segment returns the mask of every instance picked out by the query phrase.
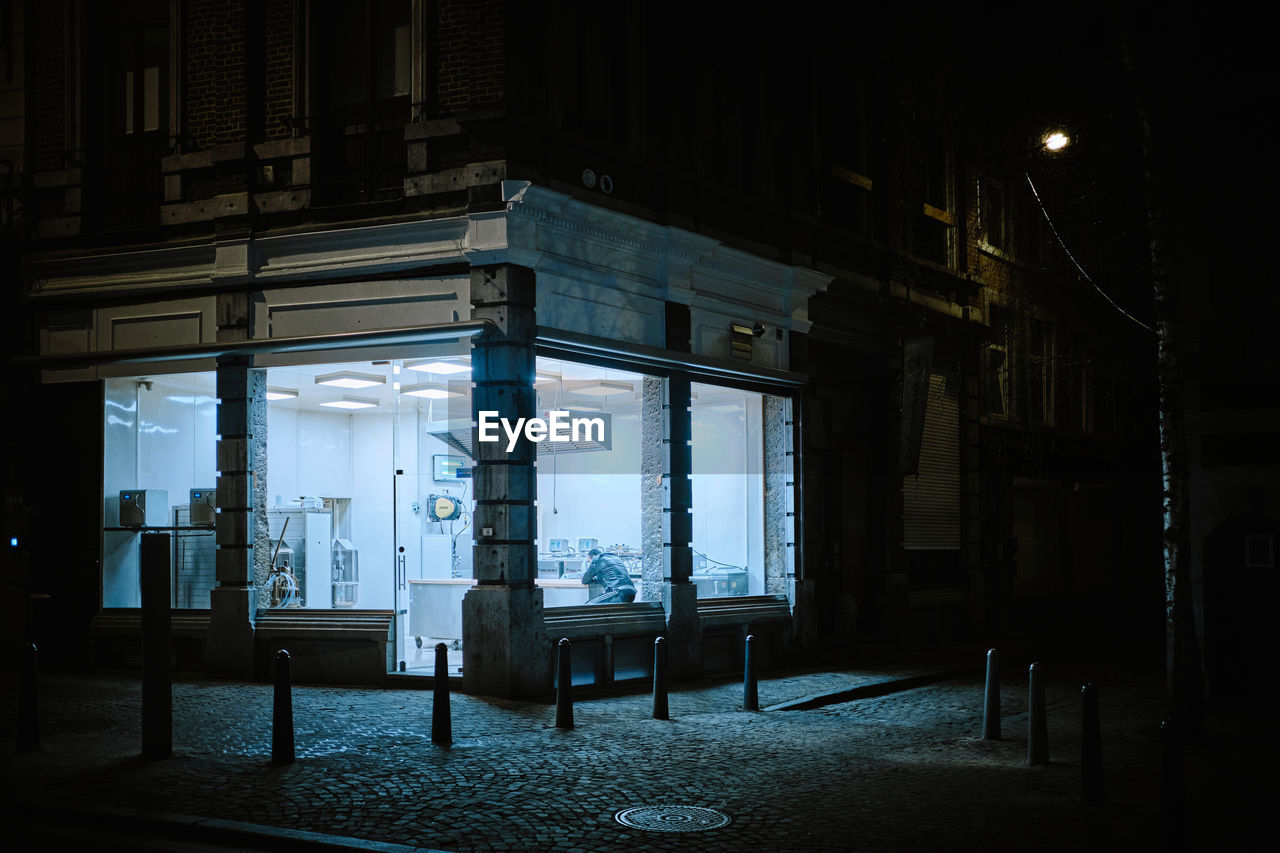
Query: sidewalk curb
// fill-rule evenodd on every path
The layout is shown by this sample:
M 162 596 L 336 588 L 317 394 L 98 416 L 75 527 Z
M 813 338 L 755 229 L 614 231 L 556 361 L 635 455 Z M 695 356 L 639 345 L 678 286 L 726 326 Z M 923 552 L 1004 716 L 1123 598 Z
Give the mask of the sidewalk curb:
M 104 825 L 140 831 L 158 831 L 178 835 L 187 835 L 226 844 L 249 844 L 262 850 L 357 851 L 364 853 L 450 853 L 443 850 L 279 827 L 223 819 L 109 806 L 87 806 L 54 810 L 26 803 L 25 813 L 37 812 L 50 819 L 65 818 L 72 815 Z
M 859 699 L 870 698 L 913 689 L 935 683 L 972 675 L 976 673 L 978 669 L 962 669 L 932 672 L 883 680 L 813 695 L 768 706 L 761 710 L 766 711 L 810 710 L 824 706 Z

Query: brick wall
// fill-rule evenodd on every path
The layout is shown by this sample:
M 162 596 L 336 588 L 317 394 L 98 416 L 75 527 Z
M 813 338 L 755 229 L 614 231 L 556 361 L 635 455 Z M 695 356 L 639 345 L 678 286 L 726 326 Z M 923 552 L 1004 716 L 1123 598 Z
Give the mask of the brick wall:
M 246 15 L 245 0 L 191 0 L 187 9 L 186 32 L 186 128 L 202 149 L 243 140 L 247 131 L 246 74 Z
M 438 36 L 437 97 L 440 113 L 447 115 L 467 110 L 502 104 L 504 97 L 504 4 L 499 0 L 442 0 L 439 6 Z
M 287 138 L 292 135 L 292 122 L 294 115 L 294 35 L 293 0 L 268 0 L 264 13 L 265 41 L 265 138 L 269 140 Z
M 32 159 L 34 169 L 42 171 L 60 168 L 63 164 L 62 153 L 66 144 L 66 133 L 64 103 L 67 83 L 65 71 L 66 35 L 65 5 L 58 3 L 34 3 L 26 6 L 27 23 L 31 44 L 37 47 L 27 52 L 28 66 L 33 88 L 33 100 L 29 114 L 33 125 L 34 155 Z

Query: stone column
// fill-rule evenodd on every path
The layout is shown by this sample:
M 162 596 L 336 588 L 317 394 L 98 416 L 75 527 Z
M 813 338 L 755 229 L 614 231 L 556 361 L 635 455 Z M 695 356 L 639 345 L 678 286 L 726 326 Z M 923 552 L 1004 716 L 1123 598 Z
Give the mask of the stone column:
M 765 394 L 763 398 L 764 496 L 764 593 L 769 594 L 788 594 L 787 554 L 788 530 L 788 462 L 790 454 L 790 440 L 787 414 L 788 402 L 786 398 Z
M 462 600 L 463 688 L 469 693 L 510 698 L 548 694 L 551 688 L 551 645 L 545 631 L 542 590 L 536 586 L 536 512 L 535 445 L 521 437 L 509 454 L 505 442 L 474 442 L 476 465 L 474 475 L 476 505 L 472 528 L 475 536 L 473 569 L 477 584 Z M 473 319 L 491 320 L 497 328 L 472 342 L 472 416 L 487 410 L 511 421 L 534 416 L 535 277 L 533 271 L 508 264 L 472 268 L 470 290 Z
M 664 564 L 663 523 L 665 497 L 663 487 L 665 466 L 663 405 L 664 379 L 656 377 L 646 377 L 643 381 L 641 424 L 641 504 L 642 546 L 641 599 L 647 601 L 659 601 L 663 599 Z
M 254 548 L 259 520 L 265 521 L 264 491 L 255 484 L 255 462 L 265 462 L 266 418 L 265 371 L 251 369 L 250 357 L 220 357 L 217 368 L 217 500 L 219 510 L 215 524 L 217 585 L 211 592 L 211 616 L 205 655 L 205 668 L 208 675 L 245 679 L 254 677 L 254 619 L 256 607 L 254 567 Z
M 664 601 L 667 617 L 667 641 L 670 676 L 677 679 L 699 678 L 702 668 L 702 632 L 697 610 L 697 591 L 692 579 L 692 491 L 690 478 L 692 471 L 690 380 L 686 375 L 674 375 L 668 381 L 667 425 L 669 429 L 666 444 L 668 466 L 664 481 L 668 497 L 663 524 L 665 574 L 667 583 Z

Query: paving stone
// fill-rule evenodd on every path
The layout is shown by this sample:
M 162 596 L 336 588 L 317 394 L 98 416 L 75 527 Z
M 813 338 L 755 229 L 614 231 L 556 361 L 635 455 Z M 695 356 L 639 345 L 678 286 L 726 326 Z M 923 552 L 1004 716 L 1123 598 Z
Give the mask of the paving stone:
M 1158 733 L 1163 687 L 1158 673 L 1113 669 L 1090 675 L 1099 684 L 1107 808 L 1097 814 L 1080 807 L 1079 683 L 1087 667 L 1046 666 L 1050 759 L 1048 767 L 1026 767 L 1025 678 L 1006 678 L 1002 693 L 1002 741 L 981 740 L 982 684 L 978 675 L 805 711 L 743 712 L 740 681 L 708 680 L 671 692 L 672 721 L 652 721 L 648 694 L 605 696 L 577 701 L 574 731 L 555 730 L 553 706 L 453 695 L 454 746 L 431 744 L 429 692 L 296 686 L 293 695 L 298 761 L 285 767 L 271 767 L 271 688 L 266 685 L 181 680 L 173 686 L 175 758 L 151 763 L 140 760 L 139 686 L 133 678 L 48 673 L 41 680 L 43 750 L 13 755 L 13 702 L 0 714 L 0 764 L 6 800 L 68 809 L 91 804 L 209 817 L 451 850 L 788 850 L 905 849 L 1063 850 L 1094 846 L 1122 849 L 1148 848 L 1159 840 L 1161 778 Z M 1209 838 L 1267 811 L 1247 783 L 1274 759 L 1273 739 L 1247 737 L 1256 710 L 1246 706 L 1221 719 L 1203 742 L 1189 744 L 1186 758 L 1195 837 Z M 776 673 L 759 681 L 762 706 L 953 665 L 926 661 L 817 672 Z M 626 806 L 682 804 L 715 808 L 733 819 L 724 829 L 697 834 L 645 832 L 620 827 L 613 815 Z

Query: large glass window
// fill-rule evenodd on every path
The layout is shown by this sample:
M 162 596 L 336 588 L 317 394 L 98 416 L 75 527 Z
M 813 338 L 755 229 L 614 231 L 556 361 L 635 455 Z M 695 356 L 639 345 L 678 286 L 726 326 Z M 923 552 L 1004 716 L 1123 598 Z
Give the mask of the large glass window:
M 590 562 L 588 552 L 595 547 L 616 558 L 626 570 L 636 591 L 635 601 L 660 600 L 662 575 L 661 527 L 662 515 L 662 380 L 641 374 L 563 361 L 539 358 L 536 381 L 538 416 L 546 419 L 551 411 L 565 411 L 568 418 L 599 419 L 603 430 L 583 429 L 575 442 L 541 441 L 537 446 L 538 582 L 543 588 L 546 607 L 583 604 L 607 591 L 600 583 L 581 583 Z
M 293 576 L 274 580 L 266 604 L 275 607 L 390 609 L 394 608 L 392 579 L 393 545 L 393 368 L 391 362 L 360 362 L 271 368 L 267 371 L 268 449 L 266 470 L 268 527 L 275 568 Z
M 784 593 L 791 570 L 791 547 L 795 541 L 789 530 L 791 480 L 786 399 L 764 394 L 696 383 L 691 390 L 693 461 L 694 566 L 693 577 L 700 598 Z
M 103 607 L 140 607 L 139 554 L 141 528 L 172 528 L 171 582 L 172 606 L 180 608 L 207 608 L 215 577 L 214 543 L 210 496 L 216 486 L 216 407 L 214 374 L 210 372 L 105 379 L 104 387 L 104 457 Z
M 265 483 L 265 514 L 271 550 L 256 554 L 259 606 L 267 609 L 392 610 L 397 614 L 397 658 L 408 670 L 433 668 L 435 644 L 447 644 L 451 663 L 461 664 L 461 601 L 473 581 L 474 435 L 470 409 L 471 367 L 460 343 L 412 359 L 276 366 L 266 368 L 267 458 L 254 460 L 255 475 Z M 561 410 L 589 425 L 563 442 L 544 440 L 536 446 L 538 584 L 548 607 L 584 604 L 607 590 L 599 582 L 582 583 L 593 547 L 616 559 L 631 580 L 637 602 L 662 600 L 668 382 L 663 378 L 612 368 L 541 358 L 536 363 L 537 417 Z M 104 465 L 103 602 L 106 607 L 139 607 L 139 527 L 167 527 L 173 532 L 173 606 L 207 608 L 216 581 L 214 532 L 217 400 L 214 372 L 108 379 L 104 388 Z M 695 582 L 701 597 L 785 592 L 793 564 L 789 401 L 781 397 L 709 385 L 693 385 L 692 409 Z

